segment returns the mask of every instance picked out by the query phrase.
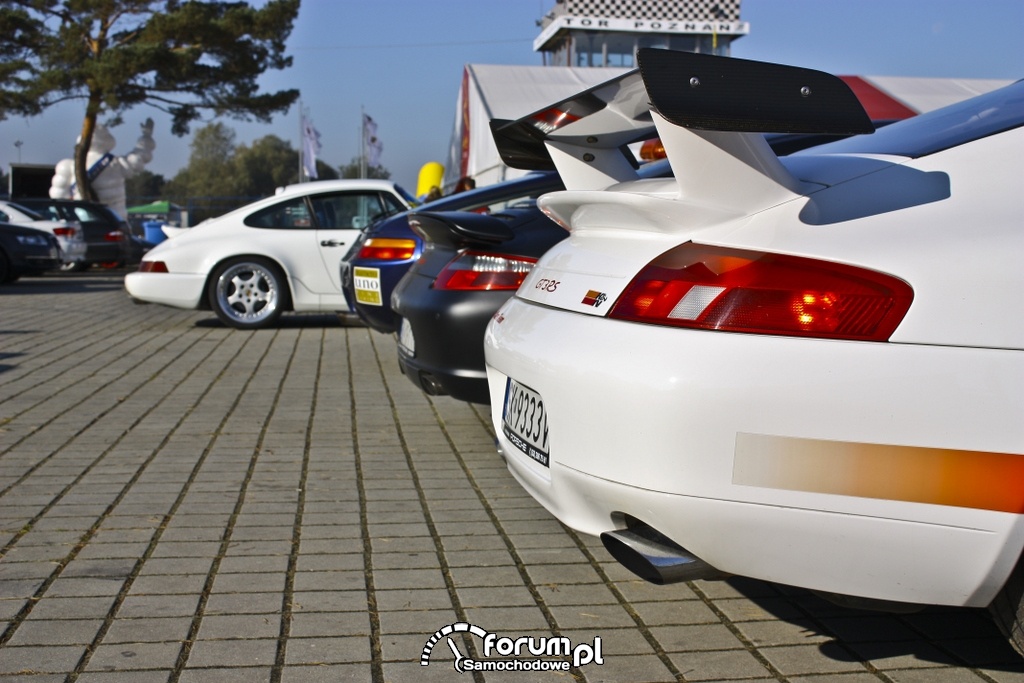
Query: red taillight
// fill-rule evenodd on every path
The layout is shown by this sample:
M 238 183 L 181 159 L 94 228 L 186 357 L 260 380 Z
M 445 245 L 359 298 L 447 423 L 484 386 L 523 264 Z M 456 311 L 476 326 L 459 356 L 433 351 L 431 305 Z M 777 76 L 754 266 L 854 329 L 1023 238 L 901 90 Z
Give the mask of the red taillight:
M 371 238 L 366 240 L 359 252 L 357 258 L 362 259 L 387 260 L 408 260 L 414 255 L 416 248 L 416 241 L 409 239 L 387 238 Z
M 56 227 L 53 231 L 55 235 L 59 237 L 72 238 L 76 235 L 76 229 L 73 227 Z
M 119 242 L 125 239 L 126 237 L 125 233 L 119 230 L 113 230 L 108 232 L 104 236 L 104 240 L 108 242 Z
M 446 265 L 433 284 L 434 289 L 451 290 L 517 290 L 535 263 L 537 259 L 497 254 L 491 254 L 467 251 L 463 253 Z
M 535 126 L 547 134 L 555 131 L 564 126 L 579 120 L 581 117 L 569 113 L 555 108 L 551 108 L 535 114 L 532 118 Z
M 165 263 L 161 261 L 148 261 L 142 260 L 139 267 L 139 272 L 160 273 L 169 273 L 168 269 Z
M 914 297 L 909 284 L 891 275 L 837 263 L 799 257 L 686 243 L 659 256 L 631 281 L 608 315 L 612 318 L 680 327 L 748 333 L 877 341 L 886 341 L 903 319 Z

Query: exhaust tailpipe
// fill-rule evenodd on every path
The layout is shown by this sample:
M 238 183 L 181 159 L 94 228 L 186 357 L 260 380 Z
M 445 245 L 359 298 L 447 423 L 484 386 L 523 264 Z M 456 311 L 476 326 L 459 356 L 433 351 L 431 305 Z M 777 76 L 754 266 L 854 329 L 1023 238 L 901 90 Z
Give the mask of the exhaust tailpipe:
M 660 585 L 702 579 L 721 579 L 726 575 L 695 556 L 653 528 L 637 521 L 631 528 L 604 532 L 600 536 L 606 549 L 620 564 L 647 581 Z

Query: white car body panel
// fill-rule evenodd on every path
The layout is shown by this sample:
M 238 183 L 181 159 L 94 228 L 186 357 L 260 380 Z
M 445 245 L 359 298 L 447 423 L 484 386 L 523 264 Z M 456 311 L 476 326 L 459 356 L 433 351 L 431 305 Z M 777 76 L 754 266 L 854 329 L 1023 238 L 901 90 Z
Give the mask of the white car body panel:
M 369 191 L 390 194 L 404 206 L 408 206 L 391 182 L 374 180 L 341 180 L 299 184 L 286 187 L 277 194 L 217 218 L 205 221 L 193 227 L 175 232 L 173 238 L 160 243 L 146 254 L 144 261 L 161 261 L 167 265 L 168 273 L 140 272 L 128 274 L 125 279 L 125 286 L 130 295 L 139 300 L 184 308 L 198 308 L 204 304 L 206 279 L 221 262 L 240 256 L 264 258 L 280 266 L 288 282 L 292 310 L 300 312 L 329 312 L 347 309 L 341 286 L 338 264 L 348 247 L 361 234 L 359 229 L 274 228 L 250 227 L 243 222 L 247 216 L 282 202 L 306 195 L 338 191 L 352 192 Z
M 1013 453 L 1021 451 L 1021 428 L 1007 430 L 1024 412 L 1024 359 L 1013 351 L 801 339 L 683 330 L 599 319 L 532 305 L 516 297 L 499 312 L 485 336 L 493 421 L 509 467 L 527 490 L 566 524 L 595 535 L 616 526 L 611 512 L 623 512 L 645 521 L 721 571 L 835 592 L 933 604 L 987 604 L 1018 557 L 1024 537 L 1021 515 L 931 504 L 743 485 L 734 481 L 738 435 L 765 435 L 842 443 L 874 443 L 891 446 Z M 505 377 L 511 376 L 541 394 L 549 417 L 551 468 L 543 467 L 520 452 L 500 433 Z M 877 548 L 869 563 L 857 538 Z M 836 567 L 826 573 L 809 562 L 812 557 Z M 901 531 L 887 538 L 887 528 Z
M 571 229 L 571 235 L 541 258 L 516 294 L 493 318 L 484 337 L 493 424 L 509 468 L 525 489 L 568 526 L 594 535 L 625 527 L 625 515 L 642 521 L 720 571 L 840 594 L 907 603 L 987 606 L 1002 587 L 1024 549 L 1024 324 L 1016 298 L 1024 288 L 1024 193 L 1020 193 L 1024 128 L 1015 128 L 922 156 L 806 154 L 763 165 L 721 136 L 682 128 L 651 112 L 680 184 L 626 182 L 603 189 L 587 185 L 591 175 L 539 200 L 546 213 Z M 913 288 L 913 303 L 887 342 L 723 332 L 630 322 L 606 317 L 635 274 L 664 252 L 688 241 L 713 246 L 785 254 L 865 268 L 900 278 Z M 526 454 L 502 429 L 508 378 L 538 393 L 547 422 L 548 467 Z M 580 162 L 562 162 L 562 151 L 551 156 L 565 174 Z M 573 123 L 551 135 L 570 138 Z

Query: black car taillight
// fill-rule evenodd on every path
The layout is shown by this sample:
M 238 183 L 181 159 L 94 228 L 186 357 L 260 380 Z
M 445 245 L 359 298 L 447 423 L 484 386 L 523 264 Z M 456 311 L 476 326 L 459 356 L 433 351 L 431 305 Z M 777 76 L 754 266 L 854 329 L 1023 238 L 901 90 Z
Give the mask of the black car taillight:
M 518 256 L 470 251 L 464 251 L 448 263 L 438 275 L 433 285 L 434 289 L 449 290 L 517 290 L 536 262 L 536 259 Z

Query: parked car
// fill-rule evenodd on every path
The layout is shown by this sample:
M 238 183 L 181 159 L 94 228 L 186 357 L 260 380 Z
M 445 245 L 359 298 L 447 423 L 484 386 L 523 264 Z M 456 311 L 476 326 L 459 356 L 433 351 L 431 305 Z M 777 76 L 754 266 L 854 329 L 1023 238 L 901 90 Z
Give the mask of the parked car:
M 413 200 L 398 184 L 382 180 L 334 180 L 312 182 L 289 186 L 276 194 L 181 232 L 154 247 L 144 257 L 137 272 L 126 275 L 125 287 L 133 299 L 188 309 L 212 309 L 225 324 L 244 330 L 272 325 L 284 311 L 348 311 L 341 288 L 338 264 L 342 253 L 374 219 L 409 209 Z
M 492 418 L 500 450 L 517 480 L 564 524 L 601 538 L 613 557 L 642 577 L 660 583 L 732 574 L 803 587 L 850 605 L 911 609 L 923 605 L 989 607 L 1018 650 L 1024 647 L 1024 431 L 1024 326 L 1017 297 L 1024 289 L 1024 202 L 1019 183 L 1024 174 L 1024 82 L 861 135 L 778 159 L 753 131 L 866 132 L 871 128 L 861 106 L 840 81 L 822 72 L 706 55 L 645 49 L 638 53 L 639 73 L 609 108 L 637 112 L 647 106 L 678 177 L 629 183 L 599 192 L 577 191 L 545 195 L 539 205 L 572 233 L 543 256 L 486 328 L 485 347 Z M 572 122 L 545 136 L 573 153 L 583 144 Z M 568 153 L 560 172 L 568 187 L 583 185 L 578 154 Z M 610 116 L 605 131 L 583 116 L 578 126 L 595 138 L 615 136 Z
M 468 212 L 413 213 L 408 220 L 425 244 L 420 257 L 393 290 L 391 307 L 400 319 L 398 334 L 398 361 L 403 374 L 426 393 L 433 395 L 449 395 L 456 399 L 481 403 L 489 402 L 482 343 L 485 328 L 492 315 L 517 289 L 537 259 L 550 247 L 569 235 L 563 228 L 548 218 L 534 205 L 486 215 Z
M 12 283 L 25 275 L 36 275 L 59 268 L 62 262 L 63 254 L 56 238 L 51 233 L 21 224 L 0 222 L 0 284 Z
M 348 304 L 368 326 L 387 335 L 397 332 L 400 318 L 390 307 L 391 293 L 422 252 L 422 241 L 411 228 L 409 214 L 400 214 L 371 225 L 356 241 L 341 263 L 341 282 Z M 529 203 L 545 193 L 565 189 L 560 176 L 553 170 L 534 169 L 532 174 L 469 191 L 446 196 L 418 207 L 417 211 L 431 212 L 452 211 L 470 211 L 490 213 Z M 837 135 L 775 134 L 765 135 L 774 151 L 782 155 L 837 139 Z M 643 164 L 638 173 L 640 177 L 664 176 L 671 172 L 666 160 L 656 160 Z M 881 126 L 889 122 L 874 122 Z
M 42 215 L 19 203 L 4 200 L 0 200 L 0 222 L 22 225 L 47 232 L 55 237 L 61 249 L 64 262 L 62 269 L 82 262 L 86 253 L 86 246 L 81 228 L 75 223 L 58 219 L 49 220 Z
M 20 203 L 53 220 L 76 224 L 80 226 L 86 244 L 85 257 L 64 265 L 64 270 L 84 270 L 91 266 L 118 267 L 137 264 L 148 246 L 131 238 L 129 225 L 106 205 L 82 200 L 42 198 L 22 198 Z
M 485 327 L 493 315 L 521 284 L 532 265 L 549 247 L 569 236 L 562 226 L 548 219 L 532 198 L 522 198 L 503 211 L 483 215 L 467 212 L 428 212 L 416 208 L 406 220 L 423 249 L 391 292 L 389 309 L 396 318 L 400 369 L 415 384 L 430 395 L 447 395 L 460 400 L 487 404 L 489 400 L 482 342 Z M 672 175 L 668 161 L 656 161 L 638 168 L 635 172 L 639 177 L 663 177 Z
M 390 335 L 398 330 L 399 317 L 390 307 L 391 295 L 395 287 L 422 252 L 423 240 L 411 229 L 409 213 L 402 213 L 374 223 L 359 236 L 341 263 L 341 281 L 347 303 L 369 327 Z M 450 211 L 470 211 L 482 213 L 495 213 L 517 205 L 530 202 L 543 193 L 565 188 L 555 171 L 544 171 L 470 191 L 449 195 L 417 207 L 417 211 L 431 212 Z

